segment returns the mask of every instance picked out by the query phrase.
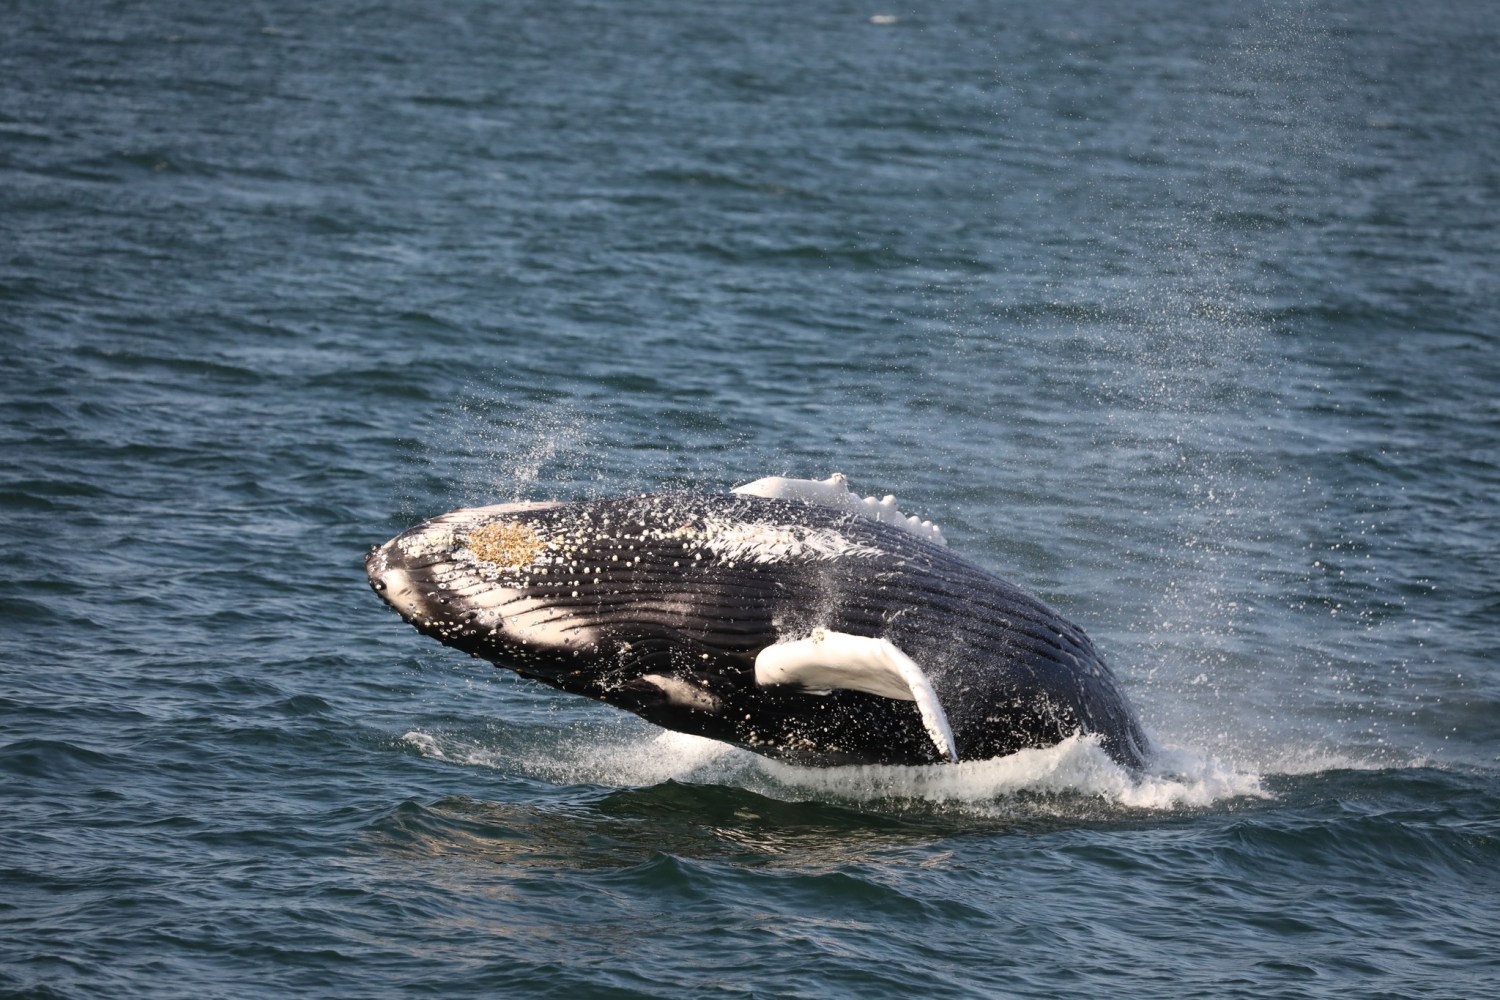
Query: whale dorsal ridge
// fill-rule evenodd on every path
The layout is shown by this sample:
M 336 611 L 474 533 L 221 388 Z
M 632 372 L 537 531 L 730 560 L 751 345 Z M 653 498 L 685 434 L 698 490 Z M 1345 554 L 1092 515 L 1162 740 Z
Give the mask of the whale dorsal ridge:
M 846 477 L 838 472 L 824 480 L 794 479 L 774 476 L 762 478 L 734 488 L 732 493 L 775 499 L 795 500 L 830 507 L 901 527 L 928 541 L 946 545 L 940 529 L 930 521 L 906 515 L 896 508 L 894 496 L 860 498 L 849 489 Z
M 955 743 L 946 714 L 927 675 L 914 661 L 888 640 L 817 629 L 807 638 L 776 643 L 761 650 L 755 660 L 755 681 L 761 685 L 795 685 L 813 691 L 847 689 L 916 703 L 925 727 L 938 751 L 951 762 L 958 762 Z

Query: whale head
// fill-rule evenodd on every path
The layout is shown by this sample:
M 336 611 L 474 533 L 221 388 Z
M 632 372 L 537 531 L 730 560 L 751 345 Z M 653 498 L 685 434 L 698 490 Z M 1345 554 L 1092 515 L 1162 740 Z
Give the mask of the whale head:
M 597 654 L 598 630 L 581 611 L 581 587 L 596 595 L 597 556 L 609 556 L 536 517 L 561 505 L 545 503 L 517 503 L 455 510 L 415 526 L 371 550 L 364 562 L 371 588 L 410 625 L 447 645 L 555 683 L 564 675 L 578 670 L 573 661 Z

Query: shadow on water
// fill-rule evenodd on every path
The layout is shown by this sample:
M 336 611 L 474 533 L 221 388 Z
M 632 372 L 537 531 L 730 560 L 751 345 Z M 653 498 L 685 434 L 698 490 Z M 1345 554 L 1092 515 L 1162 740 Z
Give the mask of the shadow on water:
M 592 794 L 587 800 L 561 803 L 482 801 L 462 795 L 425 804 L 407 800 L 374 823 L 366 833 L 375 848 L 417 856 L 461 855 L 511 866 L 589 870 L 630 868 L 662 855 L 756 867 L 782 867 L 805 871 L 867 861 L 908 848 L 927 848 L 952 830 L 897 815 L 870 814 L 823 803 L 783 802 L 738 788 L 690 785 L 669 781 L 653 787 Z
M 365 834 L 373 848 L 418 857 L 462 856 L 507 865 L 552 870 L 607 870 L 632 868 L 664 855 L 706 863 L 725 863 L 740 868 L 783 869 L 805 874 L 848 870 L 851 865 L 880 865 L 906 857 L 919 858 L 922 865 L 941 864 L 950 854 L 942 845 L 955 838 L 1034 834 L 1078 825 L 1078 821 L 1039 814 L 1015 821 L 947 814 L 878 812 L 825 803 L 781 801 L 736 787 L 689 785 L 671 781 L 652 787 L 609 792 L 587 803 L 556 804 L 485 801 L 455 796 L 425 804 L 406 800 L 370 826 Z
M 452 863 L 475 873 L 493 865 L 514 874 L 613 873 L 648 882 L 720 877 L 730 871 L 815 877 L 851 875 L 861 883 L 879 882 L 885 873 L 926 869 L 962 870 L 1007 863 L 1005 859 L 1094 851 L 1124 857 L 1149 847 L 1165 873 L 1208 850 L 1221 871 L 1242 870 L 1248 879 L 1269 864 L 1315 877 L 1332 866 L 1375 884 L 1401 871 L 1420 878 L 1451 878 L 1454 872 L 1489 872 L 1500 858 L 1500 828 L 1493 819 L 1484 778 L 1421 767 L 1278 776 L 1269 780 L 1274 796 L 1156 812 L 1103 803 L 1088 795 L 1019 792 L 987 811 L 960 811 L 940 803 L 860 804 L 776 798 L 740 787 L 669 780 L 645 787 L 610 790 L 587 786 L 529 801 L 492 801 L 459 794 L 424 803 L 408 798 L 366 826 L 359 838 L 372 855 Z
M 427 803 L 406 799 L 366 827 L 363 840 L 376 852 L 429 858 L 457 856 L 537 869 L 604 870 L 631 868 L 663 855 L 742 868 L 784 869 L 805 874 L 910 860 L 922 866 L 944 864 L 961 845 L 1083 831 L 1133 830 L 1192 821 L 1206 813 L 1245 813 L 1271 807 L 1269 802 L 1241 798 L 1209 808 L 1144 809 L 1128 807 L 1082 792 L 1014 791 L 981 803 L 922 800 L 908 797 L 858 800 L 822 793 L 815 798 L 783 786 L 774 795 L 732 785 L 692 783 L 670 779 L 653 785 L 617 790 L 582 785 L 560 796 L 556 789 L 530 801 L 501 801 L 456 794 Z

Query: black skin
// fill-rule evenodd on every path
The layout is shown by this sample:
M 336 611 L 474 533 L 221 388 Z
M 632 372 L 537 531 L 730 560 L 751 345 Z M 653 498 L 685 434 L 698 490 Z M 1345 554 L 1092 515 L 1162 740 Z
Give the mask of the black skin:
M 735 495 L 684 493 L 599 501 L 501 513 L 456 512 L 412 529 L 371 553 L 367 565 L 375 590 L 422 633 L 557 688 L 627 709 L 664 728 L 728 742 L 762 754 L 805 764 L 926 764 L 944 761 L 913 703 L 850 690 L 821 694 L 755 683 L 755 655 L 772 643 L 805 637 L 816 628 L 890 640 L 927 673 L 952 725 L 959 760 L 983 760 L 1089 733 L 1122 766 L 1141 767 L 1149 744 L 1109 668 L 1082 631 L 1033 596 L 905 529 L 819 505 Z M 759 562 L 704 542 L 728 526 L 833 533 L 855 548 L 848 556 Z M 545 574 L 508 550 L 495 563 L 476 558 L 478 528 L 501 524 L 506 536 L 544 547 Z M 402 545 L 403 539 L 450 536 L 448 546 Z M 398 594 L 387 583 L 392 568 L 403 583 Z

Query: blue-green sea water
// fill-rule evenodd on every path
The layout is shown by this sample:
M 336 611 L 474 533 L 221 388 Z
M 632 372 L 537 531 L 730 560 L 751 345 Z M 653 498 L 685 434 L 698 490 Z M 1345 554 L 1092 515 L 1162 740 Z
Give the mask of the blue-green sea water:
M 1500 11 L 1490 0 L 1038 2 L 347 0 L 210 5 L 171 0 L 0 3 L 0 995 L 22 997 L 1500 997 L 1500 109 Z M 1087 742 L 948 768 L 800 769 L 659 730 L 614 709 L 553 693 L 417 636 L 367 591 L 363 553 L 409 524 L 463 503 L 729 486 L 768 474 L 833 474 L 941 524 L 952 548 L 1038 594 L 1090 631 L 1163 750 L 1145 774 L 1121 772 Z

